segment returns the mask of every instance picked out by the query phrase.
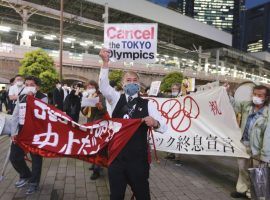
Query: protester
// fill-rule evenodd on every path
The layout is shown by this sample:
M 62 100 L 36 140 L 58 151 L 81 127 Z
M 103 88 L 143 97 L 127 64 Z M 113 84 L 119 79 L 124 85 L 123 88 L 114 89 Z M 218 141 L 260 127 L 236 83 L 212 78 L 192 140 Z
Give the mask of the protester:
M 148 181 L 149 175 L 147 129 L 152 128 L 159 132 L 165 132 L 167 127 L 160 114 L 152 102 L 138 96 L 140 89 L 139 77 L 136 73 L 131 71 L 126 73 L 123 77 L 122 83 L 124 91 L 124 95 L 114 90 L 109 84 L 108 75 L 109 51 L 103 48 L 100 52 L 100 56 L 104 62 L 100 72 L 100 90 L 109 103 L 111 108 L 112 113 L 111 114 L 113 118 L 142 118 L 143 122 L 129 141 L 108 168 L 110 189 L 110 200 L 120 200 L 124 199 L 125 192 L 127 184 L 129 184 L 137 200 L 149 200 L 150 198 L 149 183 Z
M 90 107 L 90 106 L 82 108 L 82 112 L 87 118 L 87 122 L 92 122 L 104 118 L 105 114 L 107 113 L 106 108 L 106 103 L 105 99 L 101 93 L 100 94 L 99 88 L 97 82 L 90 80 L 87 85 L 84 98 L 90 98 L 88 99 L 94 98 L 98 98 L 99 100 L 99 102 L 94 106 L 96 107 Z M 90 180 L 95 180 L 99 178 L 100 176 L 101 167 L 97 165 L 93 164 L 90 170 L 93 170 L 93 172 L 90 178 L 92 179 Z
M 14 134 L 12 135 L 13 141 L 11 145 L 10 158 L 11 163 L 14 168 L 19 174 L 20 179 L 15 183 L 15 187 L 20 188 L 24 186 L 28 183 L 28 187 L 25 194 L 31 194 L 38 190 L 41 175 L 42 165 L 42 157 L 36 154 L 30 153 L 32 160 L 32 173 L 26 163 L 25 158 L 25 153 L 21 147 L 16 144 L 16 139 L 14 140 L 14 135 L 20 134 L 24 124 L 25 119 L 26 105 L 26 100 L 28 95 L 34 95 L 34 97 L 40 99 L 47 104 L 48 100 L 46 95 L 40 92 L 39 88 L 41 84 L 41 80 L 33 76 L 25 77 L 25 86 L 21 93 L 18 97 L 18 100 L 12 116 L 12 122 L 14 125 L 11 132 Z
M 65 112 L 76 122 L 80 121 L 79 120 L 79 116 L 81 108 L 82 91 L 83 87 L 82 83 L 79 82 L 79 83 L 74 84 L 72 89 L 68 96 L 66 98 L 64 102 L 64 112 Z
M 238 159 L 239 175 L 236 187 L 236 191 L 231 193 L 231 197 L 235 198 L 239 198 L 246 197 L 250 198 L 250 181 L 248 171 L 248 167 L 255 167 L 258 165 L 258 161 L 265 151 L 263 143 L 264 143 L 264 135 L 268 121 L 269 113 L 268 102 L 269 104 L 269 90 L 266 86 L 258 85 L 253 88 L 253 92 L 252 101 L 246 102 L 232 102 L 234 109 L 237 115 L 240 115 L 240 125 L 242 132 L 242 136 L 241 141 L 246 148 L 247 153 L 251 156 L 251 159 L 239 158 Z M 269 146 L 270 141 L 267 141 Z
M 69 88 L 67 84 L 64 84 L 62 88 L 64 92 L 64 100 L 65 100 L 70 91 L 69 92 Z
M 174 98 L 181 97 L 182 95 L 181 84 L 179 83 L 173 83 L 171 86 L 171 94 L 168 96 L 166 97 L 170 98 Z M 175 160 L 176 165 L 182 165 L 181 161 L 180 160 L 180 154 L 168 153 L 167 152 L 167 157 L 166 155 L 165 159 L 174 160 Z
M 8 104 L 7 114 L 12 114 L 11 111 L 12 107 L 12 103 L 13 101 L 8 98 L 10 97 L 7 98 Z M 10 86 L 7 91 L 7 94 L 9 94 L 10 87 L 11 88 L 14 84 L 15 78 L 11 78 L 10 81 Z
M 2 87 L 2 90 L 0 92 L 0 112 L 2 112 L 2 110 L 3 104 L 4 104 L 6 112 L 8 109 L 8 97 L 7 92 L 5 88 L 6 87 Z
M 182 96 L 181 87 L 181 83 L 173 83 L 171 86 L 171 93 L 169 97 L 172 98 L 176 98 Z
M 24 84 L 24 80 L 22 76 L 21 75 L 17 75 L 15 76 L 14 85 L 13 85 L 9 88 L 9 92 L 8 94 L 10 102 L 11 100 L 10 107 L 10 114 L 12 114 L 14 109 L 16 105 L 16 103 L 21 91 L 23 90 Z
M 53 91 L 53 105 L 58 109 L 62 111 L 63 111 L 64 94 L 64 92 L 61 86 L 61 84 L 58 80 L 56 83 L 56 86 Z

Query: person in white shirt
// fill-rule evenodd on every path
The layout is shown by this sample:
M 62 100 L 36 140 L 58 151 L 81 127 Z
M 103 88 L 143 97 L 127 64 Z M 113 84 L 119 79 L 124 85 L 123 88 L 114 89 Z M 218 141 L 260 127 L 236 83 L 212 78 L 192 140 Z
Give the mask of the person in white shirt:
M 14 109 L 16 105 L 16 103 L 21 91 L 23 90 L 24 86 L 24 79 L 21 75 L 17 75 L 15 76 L 14 85 L 13 85 L 9 88 L 9 92 L 8 94 L 10 102 L 11 100 L 11 104 L 10 107 L 11 105 L 10 111 L 12 115 Z
M 128 119 L 137 118 L 141 118 L 143 122 L 128 142 L 108 168 L 110 188 L 110 200 L 123 200 L 125 195 L 126 185 L 130 185 L 136 199 L 137 200 L 150 200 L 150 192 L 148 179 L 149 175 L 148 148 L 147 133 L 149 128 L 153 128 L 159 132 L 165 132 L 167 128 L 165 121 L 155 106 L 152 102 L 142 98 L 139 96 L 140 88 L 139 77 L 135 72 L 129 71 L 123 77 L 122 83 L 124 91 L 123 95 L 110 86 L 108 77 L 109 67 L 108 65 L 109 61 L 109 51 L 103 48 L 100 52 L 100 56 L 103 61 L 103 65 L 100 71 L 99 83 L 100 91 L 107 100 L 111 109 L 111 116 L 114 118 L 123 118 Z

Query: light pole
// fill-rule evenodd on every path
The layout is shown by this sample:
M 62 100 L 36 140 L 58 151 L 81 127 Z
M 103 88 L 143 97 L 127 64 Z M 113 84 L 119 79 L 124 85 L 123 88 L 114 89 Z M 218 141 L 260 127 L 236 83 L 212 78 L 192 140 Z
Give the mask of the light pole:
M 63 1 L 65 0 L 61 0 L 60 3 L 61 4 L 60 7 L 60 13 L 61 11 L 60 16 L 60 45 L 59 49 L 60 49 L 59 53 L 59 57 L 60 61 L 59 60 L 60 68 L 60 76 L 59 78 L 61 83 L 62 79 L 62 73 L 63 57 L 63 11 L 64 3 Z

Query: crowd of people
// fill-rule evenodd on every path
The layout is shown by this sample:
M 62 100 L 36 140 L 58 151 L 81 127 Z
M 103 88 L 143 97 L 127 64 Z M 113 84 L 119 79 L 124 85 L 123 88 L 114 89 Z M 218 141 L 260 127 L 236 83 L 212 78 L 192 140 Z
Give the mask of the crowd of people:
M 159 132 L 166 132 L 167 126 L 161 115 L 151 102 L 141 97 L 147 95 L 146 91 L 142 93 L 138 74 L 132 71 L 126 72 L 122 79 L 122 91 L 117 91 L 114 83 L 110 82 L 108 78 L 109 68 L 109 52 L 102 48 L 100 54 L 103 64 L 100 71 L 99 84 L 92 79 L 85 85 L 80 82 L 74 83 L 71 87 L 58 81 L 55 86 L 54 90 L 48 95 L 43 94 L 39 90 L 42 83 L 38 78 L 32 76 L 24 77 L 18 75 L 10 80 L 11 87 L 7 90 L 4 86 L 0 92 L 1 105 L 0 103 L 0 109 L 5 106 L 7 112 L 13 116 L 14 120 L 18 127 L 14 126 L 14 134 L 20 132 L 23 126 L 24 122 L 19 113 L 26 107 L 26 95 L 33 95 L 45 102 L 51 104 L 71 117 L 75 122 L 79 122 L 82 115 L 90 122 L 101 119 L 108 115 L 114 118 L 142 118 L 144 123 L 141 125 L 127 144 L 108 168 L 109 181 L 110 185 L 110 200 L 117 200 L 124 199 L 125 191 L 128 183 L 131 187 L 133 192 L 137 200 L 146 200 L 150 199 L 149 185 L 148 179 L 149 173 L 147 131 L 150 126 Z M 236 102 L 231 97 L 231 102 L 237 115 L 240 115 L 239 125 L 242 131 L 242 142 L 251 158 L 250 159 L 238 158 L 239 172 L 239 177 L 237 182 L 236 191 L 230 195 L 234 198 L 250 197 L 250 183 L 248 175 L 248 168 L 262 162 L 266 163 L 270 161 L 270 139 L 263 136 L 266 131 L 270 131 L 269 114 L 269 99 L 270 95 L 269 90 L 266 86 L 259 85 L 254 87 L 252 101 L 246 102 Z M 31 153 L 32 163 L 32 172 L 27 166 L 24 159 L 25 153 L 14 141 L 11 146 L 10 160 L 14 168 L 21 177 L 14 185 L 18 188 L 28 185 L 27 194 L 31 194 L 37 191 L 40 179 L 42 168 L 42 157 Z M 186 95 L 186 92 L 181 84 L 175 82 L 171 87 L 171 93 L 162 97 L 174 98 Z M 98 98 L 98 103 L 94 106 L 82 106 L 82 98 Z M 94 164 L 90 169 L 94 171 L 90 178 L 94 180 L 100 177 L 101 167 Z M 166 159 L 174 159 L 179 165 L 181 156 L 173 154 L 167 154 Z M 142 110 L 137 110 L 138 106 Z M 229 89 L 228 85 L 224 86 Z

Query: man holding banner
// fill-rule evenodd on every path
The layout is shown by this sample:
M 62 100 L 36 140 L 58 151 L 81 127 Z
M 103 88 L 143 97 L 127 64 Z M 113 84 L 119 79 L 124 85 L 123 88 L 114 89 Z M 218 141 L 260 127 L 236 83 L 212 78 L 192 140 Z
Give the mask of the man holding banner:
M 119 200 L 124 199 L 127 184 L 129 184 L 137 200 L 149 200 L 150 198 L 149 184 L 148 180 L 149 176 L 149 161 L 148 163 L 149 155 L 149 148 L 147 138 L 147 132 L 149 128 L 153 128 L 159 132 L 166 132 L 167 126 L 156 108 L 150 101 L 143 99 L 139 96 L 140 87 L 138 75 L 134 72 L 126 72 L 122 82 L 125 94 L 121 94 L 115 91 L 109 84 L 108 73 L 109 69 L 108 65 L 109 61 L 109 51 L 103 48 L 100 52 L 100 56 L 103 61 L 103 65 L 101 69 L 99 78 L 100 90 L 109 103 L 112 112 L 111 115 L 114 118 L 123 118 L 127 119 L 134 118 L 142 118 L 142 123 L 135 133 L 113 162 L 112 162 L 108 168 L 110 187 L 110 200 Z
M 20 188 L 24 186 L 29 182 L 29 186 L 25 194 L 30 194 L 34 193 L 37 189 L 40 181 L 42 166 L 42 157 L 39 155 L 31 153 L 32 163 L 32 173 L 26 163 L 25 158 L 25 153 L 23 149 L 17 144 L 14 139 L 11 145 L 10 158 L 11 163 L 15 170 L 19 173 L 20 179 L 15 183 L 15 187 Z M 42 100 L 43 102 L 48 103 L 48 100 L 46 95 L 38 91 L 41 83 L 40 79 L 30 76 L 25 79 L 25 86 L 21 93 L 21 94 L 18 98 L 17 104 L 14 110 L 12 117 L 12 123 L 13 125 L 11 129 L 12 138 L 23 129 L 24 124 L 25 120 L 26 106 L 26 100 L 28 95 L 33 95 L 37 98 Z

